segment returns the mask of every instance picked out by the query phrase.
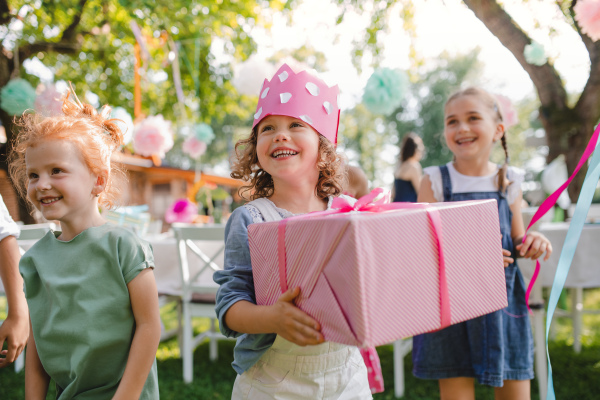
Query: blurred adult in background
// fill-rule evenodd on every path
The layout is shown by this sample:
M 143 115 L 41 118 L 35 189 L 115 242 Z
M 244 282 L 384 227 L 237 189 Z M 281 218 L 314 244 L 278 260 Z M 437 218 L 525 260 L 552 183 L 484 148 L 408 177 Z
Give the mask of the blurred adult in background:
M 422 168 L 420 163 L 424 150 L 422 139 L 413 133 L 409 133 L 404 138 L 401 146 L 398 165 L 394 174 L 395 179 L 392 191 L 392 198 L 394 202 L 416 202 L 417 198 L 417 191 L 420 186 L 422 174 Z
M 369 185 L 367 177 L 363 170 L 357 166 L 347 165 L 346 168 L 347 179 L 346 186 L 343 193 L 357 199 L 369 193 Z

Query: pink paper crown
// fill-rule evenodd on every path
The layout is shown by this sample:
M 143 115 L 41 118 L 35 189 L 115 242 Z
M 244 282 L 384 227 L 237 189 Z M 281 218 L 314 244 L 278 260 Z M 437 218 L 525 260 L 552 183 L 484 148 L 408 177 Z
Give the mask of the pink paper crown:
M 269 115 L 282 115 L 300 119 L 304 121 L 333 144 L 337 144 L 337 137 L 340 111 L 338 105 L 337 98 L 339 91 L 338 86 L 329 87 L 321 80 L 304 71 L 296 74 L 287 64 L 283 64 L 269 82 L 266 78 L 261 88 L 256 112 L 254 116 L 253 128 L 265 117 Z

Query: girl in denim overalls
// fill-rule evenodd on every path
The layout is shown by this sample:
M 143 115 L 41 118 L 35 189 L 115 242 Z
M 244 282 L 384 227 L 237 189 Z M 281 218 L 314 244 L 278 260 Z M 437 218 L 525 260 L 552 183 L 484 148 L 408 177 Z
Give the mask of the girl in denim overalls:
M 285 63 L 270 81 L 265 80 L 261 89 L 252 131 L 249 137 L 236 143 L 237 159 L 233 167 L 232 177 L 247 181 L 246 192 L 252 201 L 234 211 L 228 221 L 225 233 L 225 253 L 224 270 L 215 272 L 214 279 L 220 286 L 217 294 L 216 308 L 221 330 L 225 335 L 237 337 L 233 366 L 238 375 L 235 382 L 232 395 L 234 399 L 372 399 L 365 364 L 357 347 L 325 342 L 318 322 L 294 305 L 294 300 L 301 295 L 299 288 L 290 288 L 272 306 L 257 306 L 248 239 L 248 226 L 253 223 L 276 221 L 298 214 L 324 210 L 330 207 L 333 198 L 342 192 L 343 166 L 336 150 L 339 109 L 337 105 L 337 87 L 328 87 L 325 83 L 303 71 L 295 74 Z
M 447 145 L 454 155 L 454 161 L 442 166 L 426 168 L 418 198 L 418 202 L 456 201 L 484 199 L 496 199 L 498 203 L 508 301 L 508 307 L 490 314 L 457 324 L 436 332 L 415 336 L 413 340 L 413 372 L 416 377 L 427 379 L 438 379 L 442 399 L 474 399 L 474 379 L 483 384 L 495 387 L 495 399 L 525 400 L 530 398 L 530 380 L 534 377 L 533 366 L 533 342 L 525 297 L 525 287 L 522 275 L 514 259 L 513 251 L 519 252 L 519 256 L 536 259 L 546 252 L 545 260 L 549 257 L 552 249 L 548 239 L 536 232 L 528 233 L 526 241 L 521 244 L 525 232 L 521 212 L 522 193 L 519 187 L 524 175 L 519 170 L 509 167 L 504 124 L 500 108 L 492 95 L 479 88 L 470 88 L 453 94 L 446 102 L 444 132 Z M 501 167 L 489 161 L 492 148 L 497 141 L 501 141 L 506 157 L 506 163 Z

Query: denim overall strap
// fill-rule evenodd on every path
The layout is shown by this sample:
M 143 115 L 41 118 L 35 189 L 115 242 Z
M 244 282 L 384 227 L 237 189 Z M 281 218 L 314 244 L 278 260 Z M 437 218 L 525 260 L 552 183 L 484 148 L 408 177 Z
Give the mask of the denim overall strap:
M 439 168 L 441 173 L 443 190 L 443 201 L 445 202 L 452 201 L 452 185 L 448 168 L 446 165 L 440 165 Z

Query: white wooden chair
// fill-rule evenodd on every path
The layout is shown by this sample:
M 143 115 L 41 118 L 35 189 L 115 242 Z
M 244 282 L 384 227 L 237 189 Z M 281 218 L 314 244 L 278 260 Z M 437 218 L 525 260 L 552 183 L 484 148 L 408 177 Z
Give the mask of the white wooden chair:
M 37 240 L 41 238 L 50 230 L 57 230 L 57 225 L 51 222 L 46 222 L 48 223 L 43 223 L 27 225 L 19 225 L 20 233 L 18 241 L 29 240 Z
M 48 231 L 52 229 L 56 229 L 56 225 L 53 223 L 41 223 L 43 224 L 23 225 L 18 225 L 21 232 L 19 237 L 17 241 L 28 240 L 35 240 L 39 239 L 45 235 Z M 24 366 L 24 352 L 19 355 L 19 356 L 14 363 L 15 372 L 18 372 L 22 370 Z M 0 293 L 4 295 L 4 288 L 0 281 Z M 22 256 L 26 252 L 22 247 L 18 247 Z M 2 322 L 0 319 L 0 324 Z
M 218 287 L 212 280 L 212 272 L 222 269 L 222 265 L 218 265 L 216 261 L 221 259 L 225 247 L 224 236 L 225 225 L 207 226 L 186 226 L 174 224 L 173 229 L 177 245 L 182 283 L 181 301 L 183 310 L 181 327 L 182 331 L 180 346 L 183 363 L 184 382 L 189 383 L 193 380 L 193 351 L 204 339 L 209 339 L 209 356 L 212 361 L 217 360 L 217 339 L 226 339 L 216 327 L 217 317 L 215 311 L 215 300 Z M 192 317 L 202 317 L 210 319 L 210 329 L 194 337 L 192 322 Z M 188 251 L 200 260 L 202 267 L 192 273 L 188 259 Z M 207 242 L 211 242 L 211 251 L 207 251 L 210 255 L 205 254 L 195 242 L 203 242 L 205 250 Z M 201 281 L 197 278 L 205 275 Z
M 404 339 L 399 339 L 393 343 L 394 389 L 394 393 L 396 398 L 403 398 L 405 390 L 404 379 L 404 357 L 411 352 L 412 348 L 412 337 Z

